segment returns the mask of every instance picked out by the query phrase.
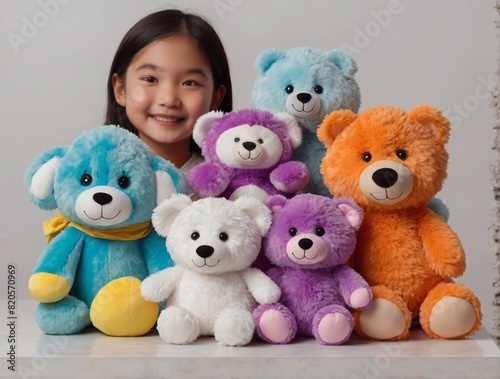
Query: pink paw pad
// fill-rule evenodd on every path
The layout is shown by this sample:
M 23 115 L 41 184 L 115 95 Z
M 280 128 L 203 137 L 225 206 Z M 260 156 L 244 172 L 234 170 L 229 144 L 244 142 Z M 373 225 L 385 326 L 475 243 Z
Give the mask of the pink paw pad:
M 351 327 L 349 321 L 345 316 L 340 313 L 329 313 L 323 317 L 318 326 L 318 332 L 319 336 L 325 343 L 330 344 L 334 344 L 339 343 L 349 336 L 351 332 Z
M 268 339 L 274 343 L 280 343 L 284 341 L 288 336 L 290 332 L 288 321 L 280 311 L 273 309 L 269 309 L 263 313 L 259 321 L 259 326 L 262 332 Z

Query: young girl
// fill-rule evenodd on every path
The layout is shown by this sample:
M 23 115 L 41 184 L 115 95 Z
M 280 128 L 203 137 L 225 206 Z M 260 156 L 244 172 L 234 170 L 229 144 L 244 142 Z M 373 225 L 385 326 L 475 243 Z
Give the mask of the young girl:
M 210 24 L 199 16 L 176 10 L 164 10 L 149 15 L 137 22 L 126 34 L 120 44 L 113 60 L 108 78 L 107 91 L 108 97 L 105 124 L 116 124 L 135 133 L 158 155 L 170 161 L 178 168 L 185 172 L 202 160 L 199 149 L 192 139 L 192 131 L 197 118 L 211 110 L 232 111 L 232 89 L 228 61 L 222 44 L 217 34 Z

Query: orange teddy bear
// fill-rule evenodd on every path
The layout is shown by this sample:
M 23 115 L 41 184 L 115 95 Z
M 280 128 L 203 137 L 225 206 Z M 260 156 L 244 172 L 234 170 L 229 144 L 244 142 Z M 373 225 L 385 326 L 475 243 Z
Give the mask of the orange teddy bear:
M 418 317 L 423 330 L 432 338 L 445 339 L 460 339 L 474 334 L 481 324 L 480 302 L 468 287 L 454 283 L 451 279 L 462 275 L 465 269 L 465 255 L 459 238 L 442 218 L 428 209 L 427 204 L 441 188 L 447 174 L 448 155 L 444 146 L 450 135 L 450 122 L 435 108 L 424 104 L 415 107 L 408 112 L 395 107 L 381 106 L 368 109 L 358 115 L 348 110 L 335 111 L 326 116 L 318 131 L 318 136 L 328 149 L 321 165 L 321 171 L 326 185 L 334 197 L 350 197 L 364 209 L 364 220 L 358 232 L 358 241 L 352 264 L 372 287 L 374 300 L 370 309 L 355 312 L 356 332 L 366 338 L 384 340 L 399 340 L 407 337 L 413 319 Z

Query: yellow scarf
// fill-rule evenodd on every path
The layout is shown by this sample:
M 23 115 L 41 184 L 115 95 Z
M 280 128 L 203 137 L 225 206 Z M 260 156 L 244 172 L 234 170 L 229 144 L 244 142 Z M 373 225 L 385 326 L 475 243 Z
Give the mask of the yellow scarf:
M 58 213 L 55 217 L 44 222 L 43 225 L 44 234 L 48 239 L 47 243 L 48 243 L 59 234 L 62 230 L 68 226 L 71 226 L 93 237 L 98 238 L 111 240 L 126 241 L 136 240 L 147 236 L 153 228 L 151 221 L 131 225 L 124 227 L 104 230 L 96 229 L 92 229 L 76 223 L 72 222 L 60 213 Z

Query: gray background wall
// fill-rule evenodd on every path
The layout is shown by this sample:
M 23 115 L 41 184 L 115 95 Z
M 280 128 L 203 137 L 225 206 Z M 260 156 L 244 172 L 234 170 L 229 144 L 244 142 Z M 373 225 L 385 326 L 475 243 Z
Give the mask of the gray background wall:
M 22 1 L 0 0 L 0 163 L 0 278 L 6 278 L 8 263 L 16 265 L 18 298 L 29 298 L 26 288 L 30 273 L 44 246 L 41 223 L 54 213 L 41 211 L 28 201 L 23 189 L 22 176 L 28 164 L 42 151 L 53 146 L 70 144 L 81 132 L 103 123 L 107 72 L 117 46 L 126 31 L 141 17 L 153 11 L 173 7 L 201 13 L 213 23 L 225 45 L 231 63 L 236 109 L 251 106 L 251 90 L 255 75 L 253 61 L 260 51 L 268 47 L 288 48 L 309 45 L 327 49 L 342 47 L 353 55 L 359 66 L 358 82 L 362 91 L 362 109 L 382 104 L 393 105 L 408 109 L 424 101 L 444 110 L 452 122 L 453 129 L 448 147 L 450 154 L 449 176 L 439 196 L 451 209 L 450 223 L 461 238 L 467 254 L 468 265 L 466 273 L 459 281 L 469 285 L 482 299 L 486 328 L 492 329 L 492 282 L 494 278 L 492 244 L 493 199 L 490 166 L 495 158 L 492 150 L 494 113 L 490 106 L 489 93 L 496 81 L 497 35 L 494 25 L 496 14 L 493 0 L 378 0 L 374 1 L 232 0 L 201 1 L 121 0 L 36 0 Z M 5 298 L 7 291 L 0 291 L 0 298 Z

